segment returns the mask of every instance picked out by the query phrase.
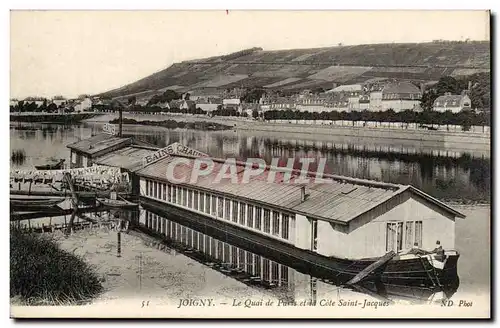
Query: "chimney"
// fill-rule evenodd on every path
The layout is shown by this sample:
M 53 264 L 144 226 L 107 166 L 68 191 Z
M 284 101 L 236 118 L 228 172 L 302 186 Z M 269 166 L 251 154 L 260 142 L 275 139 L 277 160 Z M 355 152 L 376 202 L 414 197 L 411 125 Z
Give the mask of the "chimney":
M 425 87 L 424 83 L 420 83 L 420 91 L 423 95 L 425 88 Z
M 468 91 L 470 92 L 472 88 L 472 81 L 469 81 L 468 84 Z
M 307 186 L 303 185 L 301 187 L 301 202 L 304 202 L 305 201 L 307 197 L 306 191 L 306 187 Z

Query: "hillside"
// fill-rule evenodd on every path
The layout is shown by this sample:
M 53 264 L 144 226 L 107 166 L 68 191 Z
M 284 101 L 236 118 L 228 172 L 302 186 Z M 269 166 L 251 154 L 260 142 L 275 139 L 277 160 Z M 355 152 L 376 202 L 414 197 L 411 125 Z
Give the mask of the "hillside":
M 490 70 L 490 42 L 447 42 L 440 42 L 405 44 L 380 44 L 332 47 L 328 48 L 265 51 L 260 48 L 247 49 L 228 55 L 188 61 L 174 64 L 163 70 L 123 87 L 103 93 L 102 96 L 117 97 L 142 93 L 150 95 L 172 89 L 180 92 L 196 90 L 210 92 L 235 87 L 253 87 L 258 86 L 271 89 L 296 90 L 307 88 L 331 88 L 334 83 L 341 84 L 356 83 L 379 78 L 394 78 L 418 81 L 436 81 L 443 76 L 463 76 Z

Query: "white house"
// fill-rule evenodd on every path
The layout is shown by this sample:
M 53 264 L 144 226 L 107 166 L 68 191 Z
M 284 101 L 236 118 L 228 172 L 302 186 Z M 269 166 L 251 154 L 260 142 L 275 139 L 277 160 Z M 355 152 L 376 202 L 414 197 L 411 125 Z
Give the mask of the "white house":
M 90 109 L 91 107 L 92 109 L 92 100 L 89 98 L 85 98 L 83 99 L 78 101 L 75 106 L 75 112 L 82 112 Z
M 433 108 L 434 110 L 439 112 L 452 111 L 453 113 L 457 113 L 463 110 L 471 110 L 471 100 L 468 95 L 464 93 L 461 95 L 452 95 L 451 93 L 447 93 L 444 95 L 439 97 L 434 101 Z

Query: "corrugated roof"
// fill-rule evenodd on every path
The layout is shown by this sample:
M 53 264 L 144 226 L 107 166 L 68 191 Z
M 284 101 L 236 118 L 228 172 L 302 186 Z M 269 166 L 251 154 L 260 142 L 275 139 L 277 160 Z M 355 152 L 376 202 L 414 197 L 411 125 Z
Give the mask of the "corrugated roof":
M 360 84 L 355 84 L 351 85 L 341 85 L 337 87 L 327 91 L 328 93 L 333 92 L 350 92 L 361 91 L 362 87 Z
M 72 144 L 67 145 L 68 148 L 90 155 L 95 154 L 109 148 L 123 144 L 131 143 L 131 138 L 122 138 L 110 135 L 104 134 L 99 134 L 87 139 L 81 140 Z
M 460 103 L 463 97 L 462 95 L 442 95 L 444 96 L 439 96 L 434 102 L 434 106 L 437 107 L 456 106 L 460 106 Z
M 394 83 L 386 85 L 384 88 L 382 92 L 385 94 L 389 93 L 400 94 L 416 94 L 420 93 L 420 89 L 418 87 L 411 83 L 407 82 L 397 82 L 399 83 Z
M 347 177 L 329 176 L 331 183 L 316 184 L 312 181 L 306 184 L 298 184 L 292 183 L 298 174 L 292 174 L 291 183 L 280 182 L 279 178 L 275 183 L 268 183 L 266 178 L 261 175 L 252 178 L 246 183 L 241 183 L 244 165 L 238 165 L 238 183 L 232 183 L 228 177 L 217 181 L 217 175 L 223 165 L 217 161 L 210 175 L 199 177 L 195 183 L 188 181 L 181 184 L 242 198 L 297 213 L 327 221 L 345 224 L 407 190 L 412 190 L 407 186 L 384 183 Z M 170 181 L 167 177 L 167 167 L 178 157 L 173 156 L 161 160 L 137 171 L 138 175 Z M 189 165 L 183 164 L 177 164 L 174 169 L 174 179 L 191 178 L 194 158 L 187 158 Z M 432 202 L 436 202 L 450 212 L 459 217 L 463 217 L 463 215 L 429 196 Z M 307 199 L 301 202 L 301 187 L 306 186 Z M 422 192 L 418 192 L 420 196 L 427 195 Z
M 102 165 L 117 167 L 133 172 L 141 168 L 142 168 L 142 161 L 143 157 L 156 151 L 155 149 L 134 146 L 130 146 L 121 149 L 110 153 L 96 159 L 94 163 Z

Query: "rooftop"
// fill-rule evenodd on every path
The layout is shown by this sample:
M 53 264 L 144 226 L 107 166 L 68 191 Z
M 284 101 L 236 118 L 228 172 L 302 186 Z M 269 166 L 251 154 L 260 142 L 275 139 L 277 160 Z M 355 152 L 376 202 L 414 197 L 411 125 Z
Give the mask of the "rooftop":
M 356 84 L 352 85 L 341 85 L 326 92 L 329 92 L 327 93 L 334 92 L 350 92 L 361 91 L 362 87 L 360 84 Z
M 434 102 L 434 106 L 440 107 L 449 106 L 459 106 L 461 101 L 464 96 L 460 95 L 444 95 L 437 98 L 436 98 Z
M 115 136 L 104 134 L 99 134 L 92 137 L 67 145 L 67 147 L 73 150 L 84 153 L 88 155 L 92 155 L 115 146 L 131 144 L 132 138 L 123 138 Z
M 133 172 L 137 170 L 142 168 L 142 160 L 145 156 L 157 151 L 157 149 L 149 147 L 130 146 L 112 152 L 102 156 L 94 160 L 94 163 L 108 166 L 119 167 L 127 170 Z
M 418 87 L 411 83 L 407 82 L 399 82 L 397 83 L 388 84 L 388 85 L 384 87 L 383 92 L 384 93 L 394 93 L 403 94 L 420 93 L 420 89 Z

